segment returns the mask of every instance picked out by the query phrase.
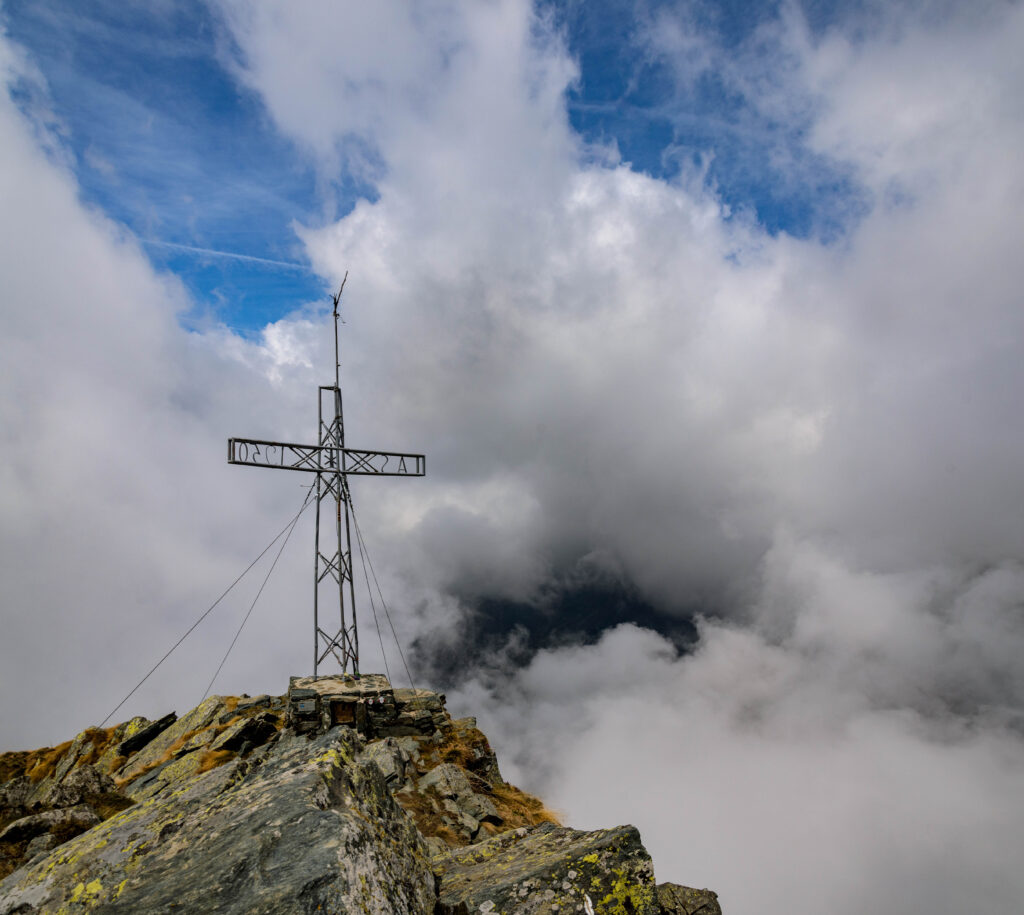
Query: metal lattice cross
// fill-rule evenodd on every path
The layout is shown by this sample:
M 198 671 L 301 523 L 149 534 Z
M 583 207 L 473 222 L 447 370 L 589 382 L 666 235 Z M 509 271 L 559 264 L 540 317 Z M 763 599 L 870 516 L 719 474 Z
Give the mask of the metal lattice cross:
M 314 625 L 314 677 L 318 676 L 319 665 L 330 653 L 347 673 L 351 663 L 353 674 L 359 675 L 359 646 L 351 551 L 350 523 L 351 501 L 347 480 L 348 475 L 405 476 L 425 476 L 425 455 L 345 448 L 338 339 L 338 305 L 344 286 L 345 280 L 334 297 L 335 379 L 334 385 L 318 386 L 318 445 L 313 445 L 234 438 L 228 440 L 228 463 L 316 473 L 316 503 L 313 618 Z M 320 592 L 324 584 L 331 593 L 336 589 L 341 624 L 333 636 L 320 624 Z M 321 503 L 330 496 L 336 504 L 333 537 L 321 528 Z

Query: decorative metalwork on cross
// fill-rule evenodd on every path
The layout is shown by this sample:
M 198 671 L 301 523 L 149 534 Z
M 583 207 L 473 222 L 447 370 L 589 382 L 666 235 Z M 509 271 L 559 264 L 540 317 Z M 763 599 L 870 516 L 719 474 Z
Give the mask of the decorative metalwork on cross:
M 313 613 L 314 619 L 314 678 L 318 676 L 319 664 L 331 653 L 347 674 L 350 664 L 355 675 L 359 677 L 359 646 L 350 535 L 351 497 L 347 480 L 348 475 L 425 476 L 425 455 L 346 448 L 340 382 L 340 364 L 338 334 L 338 306 L 347 277 L 347 271 L 337 294 L 333 296 L 335 359 L 335 384 L 318 386 L 318 444 L 312 445 L 234 438 L 228 440 L 228 463 L 315 473 L 316 496 L 315 553 Z M 320 625 L 320 595 L 322 586 L 328 588 L 332 595 L 336 585 L 340 626 L 333 636 Z M 334 499 L 336 511 L 328 514 L 328 525 L 321 526 L 322 502 L 329 497 Z

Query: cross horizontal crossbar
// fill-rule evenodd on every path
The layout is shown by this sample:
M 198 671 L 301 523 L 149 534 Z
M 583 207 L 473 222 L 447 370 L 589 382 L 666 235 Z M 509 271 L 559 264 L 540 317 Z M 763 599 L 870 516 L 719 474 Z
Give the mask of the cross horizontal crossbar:
M 425 476 L 425 455 L 419 454 L 341 448 L 247 439 L 231 438 L 228 442 L 228 463 L 312 472 L 396 476 Z

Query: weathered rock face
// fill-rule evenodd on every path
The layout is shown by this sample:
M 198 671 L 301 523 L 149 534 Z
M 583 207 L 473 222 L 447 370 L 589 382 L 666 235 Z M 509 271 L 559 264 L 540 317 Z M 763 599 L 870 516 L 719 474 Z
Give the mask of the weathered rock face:
M 198 733 L 211 734 L 209 727 L 225 709 L 225 699 L 219 696 L 211 696 L 190 712 L 150 737 L 132 758 L 119 769 L 118 776 L 119 780 L 128 781 L 136 779 L 139 775 L 166 760 L 169 754 L 174 753 L 175 747 L 182 748 L 183 741 L 191 735 Z
M 389 737 L 370 742 L 364 752 L 364 758 L 373 763 L 380 769 L 389 788 L 393 790 L 399 789 L 414 779 L 417 771 L 410 752 L 395 738 Z
M 655 887 L 652 864 L 633 826 L 585 833 L 559 826 L 541 802 L 503 781 L 492 748 L 472 718 L 451 720 L 441 693 L 391 689 L 385 678 L 370 675 L 357 684 L 328 684 L 313 704 L 316 718 L 302 718 L 305 684 L 292 682 L 289 697 L 211 697 L 179 719 L 173 713 L 153 722 L 140 717 L 106 730 L 91 728 L 57 748 L 0 755 L 0 878 L 0 915 L 43 913 L 162 913 L 170 911 L 237 913 L 421 913 L 425 915 L 579 913 L 599 915 L 721 915 L 715 893 L 668 884 Z M 355 701 L 352 726 L 330 722 Z
M 717 900 L 717 894 L 707 889 L 696 889 L 665 882 L 657 887 L 658 900 L 661 907 L 662 915 L 723 915 Z
M 502 820 L 493 802 L 485 795 L 476 793 L 465 771 L 458 766 L 450 763 L 444 763 L 432 769 L 419 779 L 418 786 L 419 790 L 434 789 L 441 798 L 453 801 L 457 808 L 473 817 L 478 821 L 485 821 L 500 825 Z
M 163 792 L 109 820 L 52 852 L 48 858 L 17 871 L 0 886 L 0 913 L 53 912 L 66 908 L 157 915 L 173 910 L 247 915 L 328 912 L 433 913 L 433 880 L 423 842 L 411 822 L 394 802 L 377 767 L 358 760 L 361 743 L 351 729 L 337 728 L 311 742 L 299 737 L 284 737 L 271 752 L 237 761 L 191 778 L 183 787 Z
M 444 695 L 421 689 L 400 689 L 394 690 L 396 713 L 395 720 L 380 732 L 392 736 L 412 736 L 432 733 L 450 725 L 450 719 L 444 707 Z
M 140 724 L 137 730 L 133 729 L 132 733 L 119 743 L 118 748 L 119 755 L 127 757 L 141 749 L 148 743 L 175 722 L 177 718 L 176 713 L 172 712 L 156 721 Z
M 115 780 L 89 763 L 69 772 L 62 781 L 51 788 L 43 799 L 43 803 L 51 807 L 62 808 L 86 803 L 92 798 L 116 792 Z
M 61 747 L 0 755 L 0 836 L 0 878 L 131 805 L 132 801 L 145 799 L 217 763 L 222 763 L 277 735 L 273 705 L 283 712 L 282 700 L 240 702 L 233 698 L 212 697 L 178 723 L 174 712 L 154 722 L 138 717 L 109 729 L 89 728 Z M 68 808 L 79 808 L 75 814 L 59 812 Z M 212 751 L 209 745 L 221 743 Z
M 466 750 L 463 760 L 463 764 L 467 770 L 478 775 L 486 781 L 495 785 L 503 784 L 496 756 L 486 737 L 477 727 L 476 719 L 471 717 L 453 721 L 452 726 L 460 743 Z
M 45 833 L 50 833 L 60 830 L 72 830 L 79 833 L 101 822 L 100 817 L 86 805 L 81 804 L 65 809 L 49 810 L 17 819 L 0 831 L 0 843 L 16 843 L 33 839 Z
M 62 782 L 54 784 L 53 776 L 45 781 L 50 786 L 41 800 L 31 800 L 38 795 L 37 787 L 28 776 L 19 776 L 6 783 L 0 791 L 0 878 L 41 853 L 45 852 L 100 823 L 103 818 L 130 806 L 130 800 L 117 791 L 114 781 L 94 765 L 87 763 L 66 771 Z
M 507 915 L 539 915 L 543 913 L 598 912 L 637 915 L 659 915 L 652 863 L 633 826 L 585 833 L 547 823 L 531 830 L 522 828 L 435 858 L 435 871 L 440 875 L 438 912 L 444 915 L 485 912 Z

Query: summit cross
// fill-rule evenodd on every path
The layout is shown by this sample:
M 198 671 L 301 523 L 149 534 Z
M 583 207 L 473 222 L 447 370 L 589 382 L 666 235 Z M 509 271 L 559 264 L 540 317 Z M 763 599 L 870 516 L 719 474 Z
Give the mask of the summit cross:
M 228 463 L 314 473 L 316 477 L 316 517 L 314 541 L 314 589 L 313 593 L 314 661 L 313 676 L 317 677 L 320 663 L 331 653 L 347 674 L 351 664 L 353 674 L 359 676 L 359 646 L 350 536 L 351 497 L 347 480 L 348 475 L 425 476 L 425 455 L 417 454 L 346 448 L 340 384 L 340 364 L 338 334 L 338 306 L 347 277 L 347 272 L 337 294 L 333 296 L 335 363 L 335 384 L 318 386 L 318 444 L 313 445 L 235 438 L 228 439 Z M 332 601 L 336 585 L 340 624 L 334 636 L 320 624 L 320 593 L 325 581 Z M 336 511 L 324 513 L 329 521 L 324 532 L 321 525 L 322 502 L 329 497 L 334 499 Z M 334 537 L 328 530 L 334 526 Z

